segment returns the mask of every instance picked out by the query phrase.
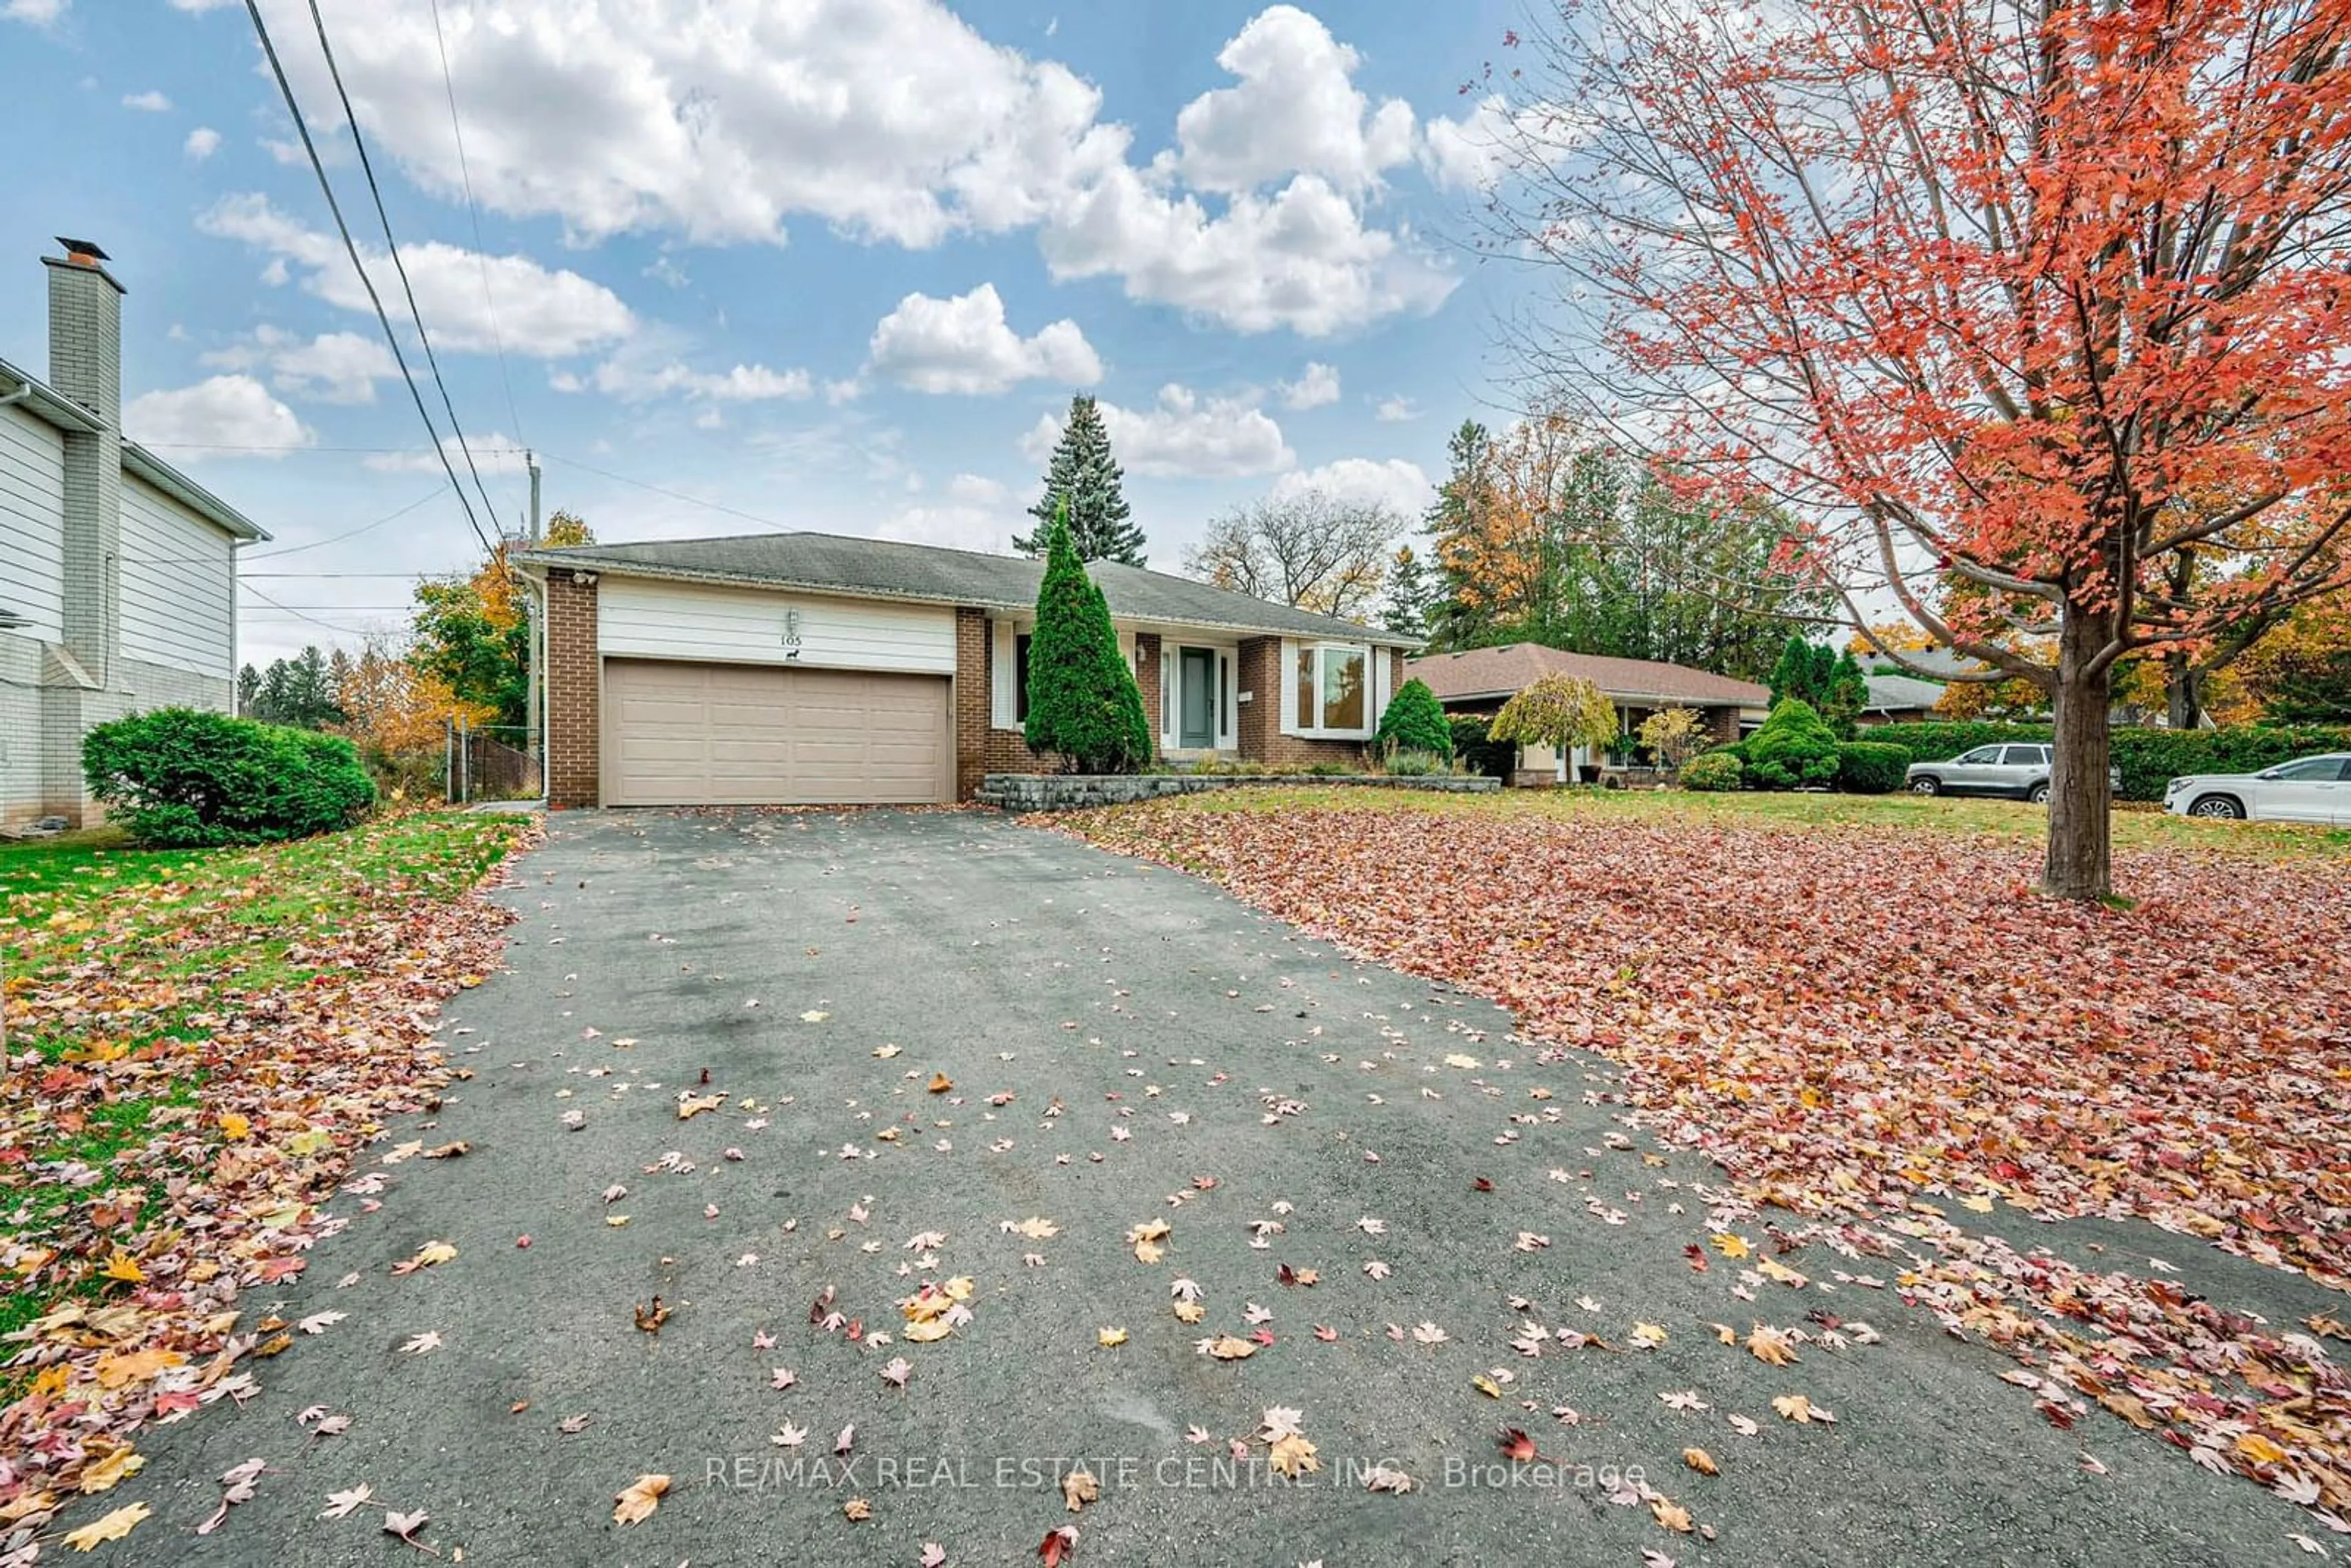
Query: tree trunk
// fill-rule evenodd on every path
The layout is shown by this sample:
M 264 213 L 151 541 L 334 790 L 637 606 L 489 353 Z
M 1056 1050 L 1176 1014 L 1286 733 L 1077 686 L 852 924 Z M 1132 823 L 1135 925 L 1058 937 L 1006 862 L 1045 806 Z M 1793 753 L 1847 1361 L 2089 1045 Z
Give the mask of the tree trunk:
M 2175 730 L 2192 730 L 2201 727 L 2203 716 L 2201 698 L 2203 673 L 2185 654 L 2172 653 L 2165 657 L 2167 713 L 2168 727 Z
M 2084 610 L 2069 602 L 2064 609 L 2054 701 L 2054 742 L 2043 892 L 2056 897 L 2096 900 L 2111 895 L 2110 754 L 2112 664 L 2089 674 L 2088 663 L 2107 642 L 2112 612 Z

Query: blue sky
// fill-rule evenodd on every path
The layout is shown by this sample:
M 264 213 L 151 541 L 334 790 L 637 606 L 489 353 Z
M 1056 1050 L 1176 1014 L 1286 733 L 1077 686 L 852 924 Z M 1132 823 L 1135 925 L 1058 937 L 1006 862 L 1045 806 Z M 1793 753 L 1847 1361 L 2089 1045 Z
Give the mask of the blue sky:
M 1170 569 L 1217 511 L 1270 491 L 1315 484 L 1417 511 L 1453 424 L 1505 394 L 1495 321 L 1527 279 L 1469 251 L 1492 142 L 1463 83 L 1497 52 L 1516 0 L 1351 0 L 1345 5 L 936 3 L 933 0 L 439 0 L 439 41 L 429 0 L 324 0 L 322 10 L 456 408 L 504 527 L 518 528 L 525 493 L 514 446 L 541 453 L 547 508 L 572 508 L 611 540 L 799 527 L 1002 550 L 1037 494 L 1055 421 L 1077 389 L 1102 399 L 1155 563 Z M 99 241 L 125 285 L 125 423 L 276 535 L 248 564 L 245 656 L 256 660 L 399 622 L 409 574 L 462 568 L 476 554 L 261 61 L 241 0 L 0 0 L 0 90 L 17 125 L 0 255 L 0 357 L 46 366 L 43 254 L 60 233 Z M 398 315 L 398 291 L 304 5 L 263 4 L 344 206 Z

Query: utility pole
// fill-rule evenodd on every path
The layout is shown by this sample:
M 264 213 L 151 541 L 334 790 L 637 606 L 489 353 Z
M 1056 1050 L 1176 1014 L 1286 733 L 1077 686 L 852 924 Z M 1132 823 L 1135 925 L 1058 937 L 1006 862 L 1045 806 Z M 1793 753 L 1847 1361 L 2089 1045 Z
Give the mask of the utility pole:
M 535 597 L 527 592 L 522 596 L 530 628 L 526 642 L 528 658 L 525 752 L 538 762 L 543 793 L 547 771 L 541 753 L 540 717 L 541 671 L 544 631 Z M 526 457 L 529 486 L 529 511 L 528 538 L 529 546 L 536 549 L 541 538 L 540 501 L 540 469 L 532 452 L 527 449 Z

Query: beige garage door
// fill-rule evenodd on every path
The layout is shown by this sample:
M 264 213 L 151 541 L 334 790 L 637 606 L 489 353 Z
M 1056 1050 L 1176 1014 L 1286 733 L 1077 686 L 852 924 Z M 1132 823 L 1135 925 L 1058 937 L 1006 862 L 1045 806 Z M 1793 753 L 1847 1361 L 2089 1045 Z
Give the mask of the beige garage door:
M 845 803 L 926 803 L 951 800 L 954 790 L 947 681 L 945 677 L 785 667 L 609 659 L 604 665 L 602 798 L 612 805 Z

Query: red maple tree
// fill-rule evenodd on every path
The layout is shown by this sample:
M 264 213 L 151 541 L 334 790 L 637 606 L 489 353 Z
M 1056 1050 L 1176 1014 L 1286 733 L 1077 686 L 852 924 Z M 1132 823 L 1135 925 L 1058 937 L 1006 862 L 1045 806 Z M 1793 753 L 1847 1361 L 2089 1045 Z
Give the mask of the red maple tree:
M 1548 324 L 1533 357 L 1697 486 L 1775 503 L 1798 520 L 1796 548 L 1862 627 L 1891 599 L 1939 642 L 2051 694 L 2059 736 L 2043 886 L 2074 898 L 2109 893 L 2108 716 L 2117 660 L 2196 654 L 2351 580 L 2351 135 L 2350 0 L 1839 0 L 1776 8 L 1725 0 L 1592 0 L 1567 6 L 1512 74 L 1496 212 L 1513 244 L 1569 273 L 1573 307 Z

